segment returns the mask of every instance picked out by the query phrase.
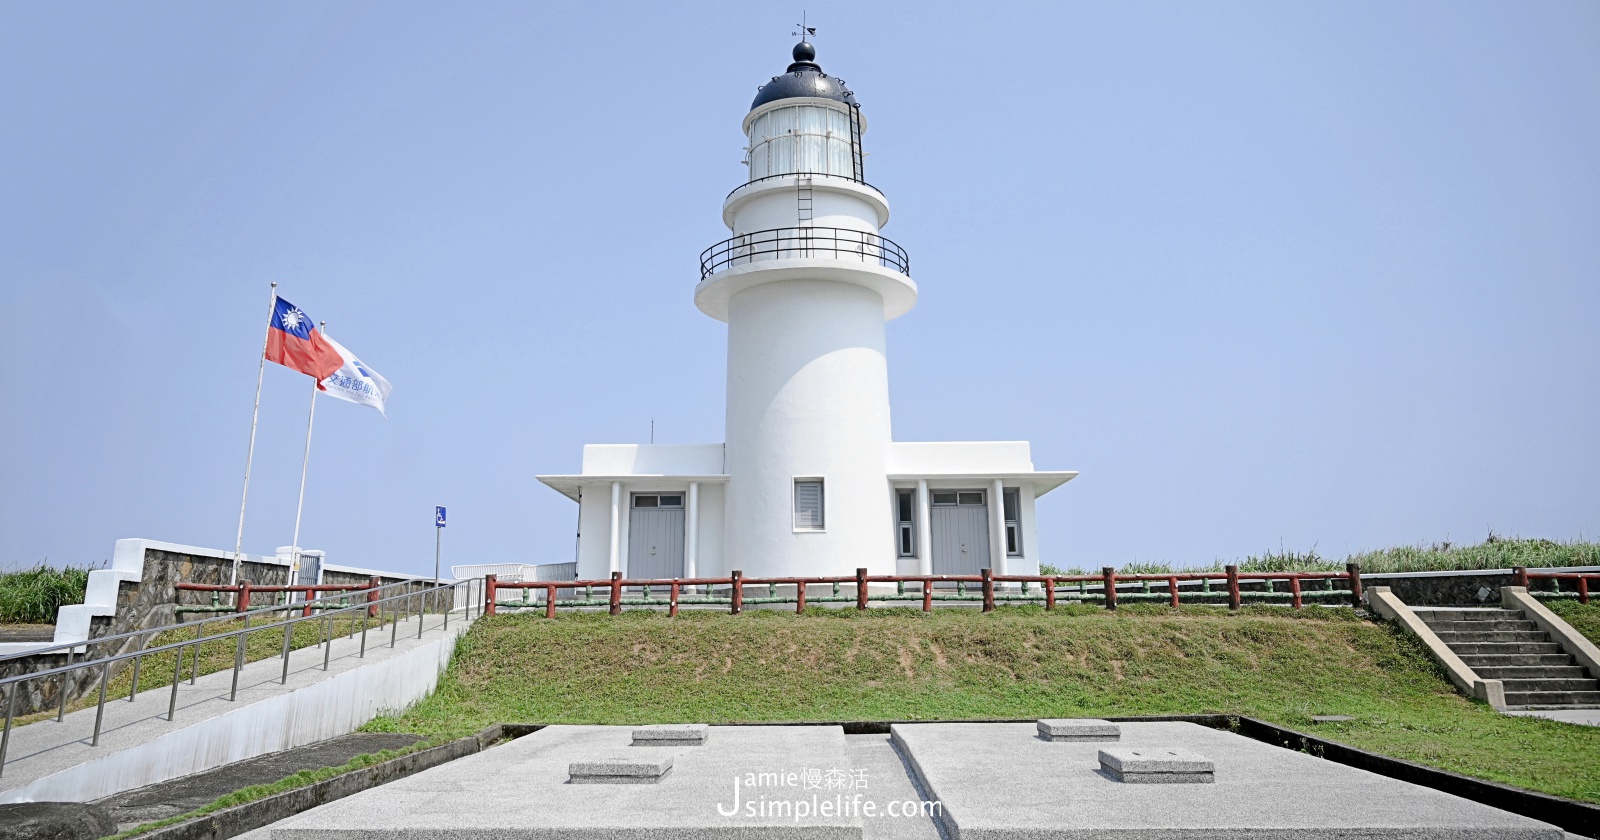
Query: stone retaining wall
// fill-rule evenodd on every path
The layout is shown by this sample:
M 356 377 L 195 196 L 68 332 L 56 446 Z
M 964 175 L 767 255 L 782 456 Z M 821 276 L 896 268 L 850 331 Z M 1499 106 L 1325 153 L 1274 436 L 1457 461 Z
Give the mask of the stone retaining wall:
M 1387 586 L 1395 596 L 1409 606 L 1500 606 L 1500 587 L 1517 585 L 1511 569 L 1493 570 L 1379 574 L 1362 574 L 1363 586 Z M 1551 592 L 1557 588 L 1554 581 L 1533 579 L 1529 583 L 1529 592 Z M 1530 573 L 1551 572 L 1597 572 L 1596 567 L 1572 567 L 1568 568 L 1529 568 Z M 1569 580 L 1565 590 L 1576 591 Z
M 178 582 L 224 585 L 232 580 L 232 557 L 181 551 L 174 546 L 160 548 L 146 545 L 139 579 L 118 581 L 114 616 L 93 616 L 89 623 L 89 640 L 213 617 L 220 613 L 176 613 L 176 606 L 212 606 L 215 593 L 177 590 Z M 66 676 L 27 681 L 18 695 L 13 710 L 18 716 L 59 707 L 62 686 L 66 687 L 68 704 L 99 689 L 100 669 L 83 669 Z M 290 567 L 266 558 L 247 556 L 240 565 L 239 580 L 262 586 L 281 586 L 290 583 Z M 0 679 L 53 669 L 68 664 L 66 652 L 25 655 L 0 661 Z M 326 569 L 323 576 L 326 583 L 368 583 L 372 575 Z M 88 653 L 97 657 L 133 651 L 138 639 L 127 639 L 115 651 L 107 644 L 91 645 Z M 254 607 L 266 606 L 284 598 L 283 594 L 273 593 L 251 602 Z M 413 579 L 379 575 L 385 585 Z M 114 679 L 128 664 L 124 662 L 114 664 L 109 677 Z M 217 603 L 232 605 L 232 596 L 224 592 Z M 73 656 L 73 662 L 82 661 L 85 654 L 81 647 Z M 425 583 L 412 580 L 418 589 Z

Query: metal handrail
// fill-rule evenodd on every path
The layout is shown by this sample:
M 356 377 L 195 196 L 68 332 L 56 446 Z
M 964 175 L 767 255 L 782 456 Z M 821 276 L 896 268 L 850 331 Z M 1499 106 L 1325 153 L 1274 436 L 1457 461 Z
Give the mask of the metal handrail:
M 15 700 L 23 682 L 60 675 L 62 680 L 57 722 L 64 721 L 67 693 L 66 674 L 99 666 L 101 672 L 95 724 L 90 746 L 98 746 L 103 719 L 110 668 L 112 664 L 130 659 L 134 660 L 134 677 L 128 700 L 132 703 L 138 692 L 139 665 L 143 657 L 176 651 L 177 655 L 167 715 L 167 721 L 173 721 L 184 662 L 184 648 L 195 646 L 195 660 L 190 679 L 192 685 L 198 676 L 200 646 L 208 642 L 237 637 L 230 702 L 237 698 L 239 672 L 245 664 L 243 658 L 248 634 L 282 626 L 284 631 L 283 664 L 280 682 L 286 685 L 294 624 L 307 621 L 324 621 L 324 635 L 317 643 L 324 648 L 323 671 L 329 670 L 333 619 L 337 614 L 360 610 L 362 615 L 360 658 L 364 658 L 366 647 L 367 617 L 375 606 L 394 601 L 418 599 L 418 638 L 423 637 L 423 621 L 429 598 L 448 592 L 449 602 L 443 614 L 442 628 L 446 628 L 459 590 L 465 587 L 464 616 L 470 618 L 474 604 L 473 589 L 482 587 L 476 578 L 375 599 L 325 611 L 317 615 L 286 616 L 282 622 L 250 628 L 249 618 L 261 612 L 302 610 L 307 602 L 283 604 L 231 615 L 225 620 L 246 619 L 243 628 L 108 656 L 31 673 L 0 679 L 0 690 L 6 689 L 4 730 L 0 735 L 0 774 L 3 770 L 15 714 Z M 149 635 L 225 618 L 219 618 L 143 630 L 118 636 Z M 390 647 L 396 645 L 399 619 L 398 609 L 392 624 Z M 362 591 L 374 593 L 403 584 L 388 584 Z M 483 607 L 479 602 L 477 611 L 482 615 Z
M 878 265 L 909 276 L 909 256 L 901 246 L 879 234 L 858 230 L 827 227 L 788 227 L 750 232 L 729 238 L 705 249 L 700 256 L 701 280 L 724 268 L 741 262 L 753 262 L 761 259 L 804 258 L 830 252 L 833 258 L 841 259 L 855 257 L 864 262 L 875 261 Z
M 725 198 L 729 197 L 748 186 L 765 181 L 783 178 L 835 178 L 870 188 L 881 195 L 883 191 L 865 180 L 842 174 L 836 173 L 806 172 L 790 172 L 765 176 L 748 181 L 731 190 Z
M 314 607 L 319 602 L 347 596 L 361 592 L 380 591 L 394 587 L 415 585 L 419 581 L 405 581 L 372 587 L 365 587 L 328 596 L 285 604 L 272 605 L 218 616 L 139 630 L 34 648 L 14 654 L 0 655 L 0 663 L 18 658 L 65 650 L 70 654 L 77 649 L 174 629 L 200 626 L 213 621 L 237 620 L 242 617 L 291 609 L 305 609 L 308 605 Z M 283 591 L 285 587 L 252 587 L 252 591 Z

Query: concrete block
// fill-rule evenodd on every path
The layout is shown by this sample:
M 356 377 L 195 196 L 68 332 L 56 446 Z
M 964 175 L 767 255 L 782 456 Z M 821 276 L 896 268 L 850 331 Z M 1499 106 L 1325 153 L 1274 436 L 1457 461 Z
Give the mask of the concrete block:
M 1176 748 L 1128 748 L 1101 749 L 1097 754 L 1101 770 L 1116 780 L 1125 783 L 1154 783 L 1159 784 L 1214 783 L 1214 763 L 1209 759 L 1187 750 Z
M 653 758 L 623 757 L 613 757 L 599 760 L 570 762 L 568 768 L 569 784 L 656 784 L 669 773 L 673 765 L 673 756 L 667 755 Z
M 1056 742 L 1107 742 L 1120 740 L 1120 729 L 1116 724 L 1100 719 L 1041 719 L 1036 722 L 1038 737 L 1044 740 Z
M 702 724 L 689 724 L 687 725 L 667 725 L 639 728 L 632 730 L 632 745 L 637 746 L 699 746 L 705 743 L 709 733 L 709 726 Z

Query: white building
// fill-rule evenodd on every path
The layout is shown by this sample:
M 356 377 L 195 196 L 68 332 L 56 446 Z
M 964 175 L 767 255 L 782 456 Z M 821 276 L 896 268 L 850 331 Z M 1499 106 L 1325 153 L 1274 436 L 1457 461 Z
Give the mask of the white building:
M 704 314 L 728 324 L 726 443 L 695 445 L 586 445 L 580 475 L 539 475 L 541 481 L 579 503 L 578 578 L 603 578 L 617 570 L 627 578 L 712 577 L 740 568 L 747 577 L 849 575 L 862 566 L 872 574 L 972 574 L 988 566 L 998 574 L 1036 574 L 1040 563 L 1034 513 L 1037 499 L 1077 474 L 1034 470 L 1028 442 L 893 442 L 886 360 L 885 323 L 908 312 L 919 298 L 905 251 L 879 233 L 890 217 L 887 198 L 863 179 L 861 138 L 867 122 L 843 81 L 821 72 L 810 43 L 800 43 L 786 72 L 762 87 L 744 119 L 750 178 L 723 202 L 723 220 L 734 236 L 705 250 L 693 301 Z

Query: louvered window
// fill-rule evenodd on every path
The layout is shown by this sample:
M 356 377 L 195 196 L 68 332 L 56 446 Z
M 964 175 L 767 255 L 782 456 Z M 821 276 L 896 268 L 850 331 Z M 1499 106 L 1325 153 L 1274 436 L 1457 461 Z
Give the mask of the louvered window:
M 915 557 L 915 525 L 914 512 L 916 507 L 915 498 L 916 490 L 901 489 L 897 491 L 897 541 L 898 557 Z
M 1019 490 L 1015 488 L 1004 489 L 1003 498 L 1003 507 L 1006 541 L 1006 549 L 1008 556 L 1022 556 L 1020 520 L 1020 507 Z
M 819 479 L 796 479 L 794 483 L 794 528 L 798 531 L 824 531 L 824 494 L 823 481 Z

